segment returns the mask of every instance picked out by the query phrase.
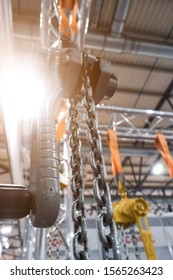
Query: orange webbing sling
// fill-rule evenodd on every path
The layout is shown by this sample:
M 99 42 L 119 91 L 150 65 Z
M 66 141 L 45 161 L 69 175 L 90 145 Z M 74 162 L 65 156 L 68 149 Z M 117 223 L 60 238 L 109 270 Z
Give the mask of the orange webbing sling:
M 108 129 L 107 132 L 108 142 L 111 153 L 112 166 L 113 176 L 117 178 L 117 184 L 118 188 L 121 198 L 123 198 L 127 197 L 127 192 L 124 186 L 125 180 L 122 167 L 118 146 L 117 136 L 114 130 Z
M 59 2 L 60 12 L 61 18 L 59 28 L 60 33 L 64 34 L 67 38 L 68 39 L 70 39 L 70 26 L 73 35 L 74 37 L 77 33 L 78 29 L 77 20 L 77 16 L 78 0 L 60 0 Z M 70 24 L 69 19 L 66 14 L 66 10 L 71 11 L 72 19 Z
M 155 144 L 155 145 L 157 149 L 161 155 L 166 164 L 170 177 L 173 178 L 173 159 L 170 153 L 170 151 L 166 140 L 163 134 L 159 133 L 157 135 L 156 133 Z
M 123 170 L 122 167 L 120 156 L 119 152 L 118 147 L 117 135 L 116 135 L 115 131 L 114 131 L 110 129 L 107 130 L 108 138 L 108 142 L 111 153 L 112 165 L 113 176 L 117 176 L 115 175 L 122 173 Z
M 57 141 L 61 139 L 64 135 L 66 131 L 66 123 L 67 111 L 67 107 L 65 99 L 61 99 L 59 103 L 59 107 L 60 109 L 58 117 L 58 122 L 56 126 L 56 139 Z

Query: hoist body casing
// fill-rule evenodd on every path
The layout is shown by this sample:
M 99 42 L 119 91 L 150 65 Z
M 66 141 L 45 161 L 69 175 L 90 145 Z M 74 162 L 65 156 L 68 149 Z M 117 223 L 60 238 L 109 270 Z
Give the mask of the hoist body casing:
M 112 97 L 117 87 L 117 79 L 112 73 L 112 67 L 111 62 L 105 59 L 101 58 L 97 58 L 93 56 L 88 55 L 86 58 L 85 63 L 85 67 L 87 68 L 88 74 L 90 78 L 90 83 L 93 90 L 93 98 L 95 102 L 95 104 L 97 104 L 104 99 L 108 99 Z
M 101 100 L 111 98 L 113 95 L 117 87 L 117 78 L 112 73 L 112 69 L 111 62 L 107 60 L 101 58 L 97 58 L 94 56 L 88 55 L 81 51 L 75 48 L 66 48 L 62 50 L 60 56 L 60 62 L 59 69 L 62 88 L 62 97 L 70 99 L 77 95 L 80 100 L 80 90 L 81 88 L 83 75 L 85 74 L 85 70 L 87 70 L 87 73 L 90 79 L 90 83 L 93 91 L 93 99 L 97 105 Z
M 139 229 L 139 230 L 144 246 L 147 257 L 150 261 L 156 259 L 156 255 L 153 242 L 147 217 L 148 207 L 148 205 L 146 201 L 142 198 L 134 198 L 134 199 L 125 197 L 118 202 L 113 203 L 113 216 L 115 221 L 117 225 L 120 225 L 124 227 L 124 229 L 128 228 L 131 224 L 137 224 Z
M 61 82 L 62 90 L 62 97 L 70 99 L 71 98 L 76 94 L 79 92 L 79 87 L 80 89 L 81 82 L 83 63 L 83 53 L 79 50 L 75 48 L 65 48 L 61 50 L 60 59 L 60 67 L 59 69 Z
M 146 202 L 143 198 L 133 198 L 135 199 L 127 198 L 123 198 L 118 202 L 114 202 L 113 205 L 113 211 L 114 219 L 118 225 L 119 224 L 120 224 L 124 226 L 124 228 L 127 228 L 130 224 L 135 223 L 136 223 L 136 215 L 143 217 L 147 214 L 148 208 L 148 206 Z

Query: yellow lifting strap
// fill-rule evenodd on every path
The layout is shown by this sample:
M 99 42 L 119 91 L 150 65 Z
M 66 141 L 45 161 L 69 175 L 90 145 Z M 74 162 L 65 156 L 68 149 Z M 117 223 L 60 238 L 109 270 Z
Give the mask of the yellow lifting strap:
M 170 177 L 173 178 L 173 159 L 170 153 L 170 152 L 167 141 L 166 140 L 164 135 L 160 133 L 158 133 L 157 135 L 156 133 L 155 144 L 155 145 L 157 149 L 161 155 L 163 159 L 166 164 Z
M 59 0 L 60 18 L 59 29 L 60 33 L 66 36 L 66 38 L 70 40 L 70 29 L 71 31 L 74 37 L 75 35 L 76 37 L 78 29 L 77 20 L 77 16 L 78 0 Z M 69 21 L 69 19 L 67 15 L 66 14 L 68 10 L 68 14 L 71 10 L 71 21 Z
M 139 229 L 140 235 L 142 239 L 147 257 L 150 261 L 156 259 L 156 255 L 152 238 L 148 221 L 147 215 L 148 209 L 148 205 L 146 201 L 142 198 L 128 198 L 126 189 L 123 185 L 124 181 L 124 176 L 118 146 L 117 136 L 115 131 L 108 129 L 107 133 L 108 137 L 108 142 L 111 153 L 112 164 L 113 176 L 116 176 L 117 178 L 118 189 L 121 197 L 121 201 L 113 203 L 113 216 L 115 221 L 117 225 L 121 225 L 125 228 L 129 228 L 130 224 L 137 224 Z

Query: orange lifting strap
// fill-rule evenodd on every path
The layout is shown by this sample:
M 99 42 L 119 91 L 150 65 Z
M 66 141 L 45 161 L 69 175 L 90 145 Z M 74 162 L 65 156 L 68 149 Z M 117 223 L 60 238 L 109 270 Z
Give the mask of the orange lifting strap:
M 61 0 L 59 1 L 60 13 L 61 17 L 59 29 L 60 33 L 64 34 L 67 38 L 68 39 L 70 39 L 70 26 L 73 36 L 76 36 L 78 29 L 77 20 L 77 16 L 78 0 Z M 66 14 L 67 11 L 71 11 L 71 14 L 72 18 L 70 23 L 67 15 Z
M 66 131 L 66 121 L 67 111 L 67 107 L 65 99 L 61 99 L 59 103 L 60 112 L 59 113 L 58 118 L 58 122 L 56 126 L 56 139 L 57 141 L 61 139 L 64 135 Z
M 173 178 L 173 159 L 170 153 L 170 151 L 166 140 L 163 134 L 159 133 L 157 135 L 156 133 L 155 144 L 155 145 L 157 149 L 161 155 L 166 164 L 170 177 Z
M 117 176 L 115 175 L 122 173 L 123 169 L 122 166 L 119 152 L 118 147 L 117 135 L 116 135 L 115 131 L 114 131 L 110 129 L 107 130 L 108 136 L 108 142 L 111 153 L 112 163 L 113 176 Z

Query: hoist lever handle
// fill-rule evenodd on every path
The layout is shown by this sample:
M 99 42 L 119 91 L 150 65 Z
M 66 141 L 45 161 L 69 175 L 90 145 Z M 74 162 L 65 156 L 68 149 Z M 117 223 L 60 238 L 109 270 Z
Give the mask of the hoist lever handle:
M 30 211 L 32 196 L 31 192 L 24 186 L 20 185 L 9 185 L 11 184 L 4 185 L 0 184 L 0 219 L 19 219 L 24 217 L 28 215 Z
M 55 222 L 59 212 L 60 204 L 59 178 L 58 167 L 58 157 L 56 148 L 55 131 L 55 124 L 53 120 L 48 119 L 40 118 L 37 122 L 33 128 L 32 136 L 31 159 L 31 188 L 33 195 L 33 201 L 31 209 L 31 220 L 34 227 L 46 228 L 52 226 Z
M 136 219 L 137 223 L 140 233 L 144 246 L 145 250 L 148 260 L 155 260 L 156 258 L 156 254 L 153 242 L 152 237 L 150 230 L 147 216 L 143 217 L 141 217 L 137 216 Z

